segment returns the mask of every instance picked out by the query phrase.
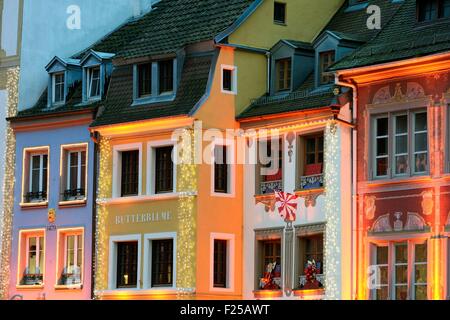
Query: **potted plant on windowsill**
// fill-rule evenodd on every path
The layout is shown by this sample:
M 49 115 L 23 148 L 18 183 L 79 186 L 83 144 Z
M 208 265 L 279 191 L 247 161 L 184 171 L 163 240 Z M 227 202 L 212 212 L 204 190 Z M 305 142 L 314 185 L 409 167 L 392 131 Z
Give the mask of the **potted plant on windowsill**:
M 61 281 L 60 281 L 62 285 L 70 286 L 71 285 L 76 285 L 81 283 L 80 268 L 77 267 L 72 270 L 72 268 L 64 268 L 64 269 L 61 275 Z
M 42 285 L 43 280 L 43 276 L 40 272 L 39 268 L 36 269 L 36 273 L 30 273 L 29 267 L 28 269 L 27 267 L 24 273 L 22 283 L 25 285 Z

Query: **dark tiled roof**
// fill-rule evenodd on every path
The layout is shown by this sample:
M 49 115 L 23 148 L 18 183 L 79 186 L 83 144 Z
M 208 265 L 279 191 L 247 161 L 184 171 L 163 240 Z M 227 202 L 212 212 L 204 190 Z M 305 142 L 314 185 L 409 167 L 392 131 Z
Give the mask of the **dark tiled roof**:
M 335 97 L 330 87 L 319 90 L 314 90 L 314 73 L 311 73 L 303 84 L 296 90 L 285 96 L 280 96 L 262 97 L 253 102 L 246 110 L 237 117 L 237 119 L 242 119 L 260 116 L 304 110 L 329 106 L 334 103 Z
M 185 45 L 213 39 L 216 35 L 233 24 L 255 0 L 162 0 L 147 14 L 138 20 L 129 22 L 112 33 L 93 46 L 93 50 L 104 52 L 116 53 L 117 57 L 130 58 L 171 53 Z
M 180 82 L 175 100 L 171 102 L 161 103 L 154 103 L 146 105 L 132 106 L 133 100 L 133 67 L 129 65 L 118 67 L 115 71 L 111 80 L 108 97 L 105 102 L 105 107 L 104 112 L 93 122 L 92 127 L 164 117 L 182 115 L 187 115 L 205 94 L 212 62 L 213 58 L 213 53 L 205 56 L 187 57 L 184 64 Z
M 310 43 L 305 42 L 301 41 L 293 40 L 288 40 L 284 39 L 283 41 L 289 44 L 297 49 L 301 49 L 312 50 L 313 48 L 312 44 Z
M 23 110 L 18 112 L 17 116 L 11 119 L 19 119 L 37 116 L 43 116 L 55 114 L 74 112 L 85 110 L 94 110 L 100 105 L 100 101 L 89 104 L 81 104 L 82 100 L 82 87 L 81 82 L 76 82 L 70 89 L 67 97 L 67 101 L 64 105 L 54 108 L 48 108 L 47 103 L 47 97 L 48 93 L 47 88 L 43 93 L 36 104 L 31 108 Z
M 390 21 L 380 32 L 376 37 L 358 50 L 343 59 L 329 69 L 334 70 L 346 69 L 365 66 L 428 55 L 445 51 L 450 50 L 450 19 L 447 19 L 432 23 L 416 23 L 416 0 L 405 0 L 401 7 Z

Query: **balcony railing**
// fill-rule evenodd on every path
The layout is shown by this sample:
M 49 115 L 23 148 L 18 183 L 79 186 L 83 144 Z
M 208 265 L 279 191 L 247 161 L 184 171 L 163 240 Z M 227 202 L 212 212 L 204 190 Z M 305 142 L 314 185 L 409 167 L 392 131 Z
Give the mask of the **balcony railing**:
M 300 181 L 300 187 L 302 190 L 323 188 L 324 182 L 324 176 L 321 172 L 321 174 L 318 174 L 306 176 L 301 176 Z
M 64 201 L 77 200 L 83 200 L 85 197 L 85 189 L 68 189 L 70 190 L 65 190 L 63 194 L 62 193 L 63 199 Z
M 25 194 L 25 201 L 28 203 L 43 202 L 47 201 L 47 192 L 45 191 L 41 191 L 43 192 L 29 192 Z
M 260 186 L 260 190 L 261 194 L 272 194 L 276 191 L 282 191 L 283 189 L 283 181 L 281 180 L 277 180 L 275 181 L 271 181 L 261 182 Z
M 316 279 L 319 283 L 321 285 L 319 285 L 322 289 L 325 285 L 325 275 L 323 274 L 318 274 L 317 276 L 316 274 Z M 305 287 L 307 280 L 306 282 L 306 277 L 307 276 L 303 275 L 299 277 L 299 288 L 302 289 Z

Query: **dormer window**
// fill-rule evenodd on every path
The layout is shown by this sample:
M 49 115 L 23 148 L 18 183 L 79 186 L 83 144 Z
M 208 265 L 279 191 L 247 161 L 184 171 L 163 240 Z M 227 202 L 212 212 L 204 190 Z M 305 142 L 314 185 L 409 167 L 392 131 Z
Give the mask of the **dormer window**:
M 173 100 L 175 97 L 177 78 L 177 59 L 167 59 L 158 61 L 141 63 L 134 66 L 134 101 L 133 105 L 137 105 L 169 101 Z
M 443 18 L 450 18 L 450 0 L 419 0 L 417 3 L 417 18 L 419 22 L 427 22 Z
M 274 4 L 274 22 L 277 24 L 286 24 L 286 3 L 276 2 Z
M 92 99 L 93 98 L 99 98 L 101 94 L 100 89 L 100 67 L 95 67 L 93 68 L 89 68 L 87 71 L 87 88 L 88 98 Z
M 276 61 L 276 76 L 277 90 L 278 92 L 283 91 L 287 91 L 291 89 L 291 75 L 292 65 L 291 58 L 287 58 L 285 59 L 281 59 Z
M 319 60 L 320 66 L 319 65 L 320 70 L 320 84 L 323 85 L 332 83 L 334 79 L 332 74 L 326 72 L 326 71 L 335 61 L 335 51 L 329 51 L 325 52 L 321 52 L 319 56 L 320 58 L 320 62 Z
M 52 101 L 55 105 L 56 104 L 64 103 L 65 97 L 64 93 L 65 89 L 65 74 L 63 73 L 57 73 L 52 76 L 53 88 L 52 93 L 53 91 L 53 97 Z

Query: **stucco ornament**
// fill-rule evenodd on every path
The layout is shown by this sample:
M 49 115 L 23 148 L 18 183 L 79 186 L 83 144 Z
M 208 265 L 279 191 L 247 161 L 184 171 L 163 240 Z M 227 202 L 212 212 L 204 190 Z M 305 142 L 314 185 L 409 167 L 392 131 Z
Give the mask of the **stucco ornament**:
M 433 194 L 432 191 L 426 191 L 422 193 L 422 201 L 421 205 L 422 205 L 423 214 L 428 216 L 432 214 L 434 206 Z
M 51 223 L 55 223 L 56 219 L 56 210 L 54 209 L 49 209 L 48 214 L 48 222 Z
M 393 230 L 391 224 L 390 219 L 390 215 L 389 213 L 379 217 L 374 223 L 372 229 L 373 232 L 390 232 Z
M 380 88 L 376 93 L 373 99 L 373 104 L 377 104 L 386 103 L 390 101 L 391 99 L 390 87 L 389 86 L 385 86 L 385 87 Z
M 376 197 L 374 196 L 367 196 L 365 200 L 365 213 L 366 219 L 371 220 L 373 220 L 375 215 L 376 209 Z
M 406 95 L 409 100 L 414 99 L 416 99 L 425 97 L 425 92 L 422 86 L 416 82 L 408 82 L 407 85 L 407 91 Z

